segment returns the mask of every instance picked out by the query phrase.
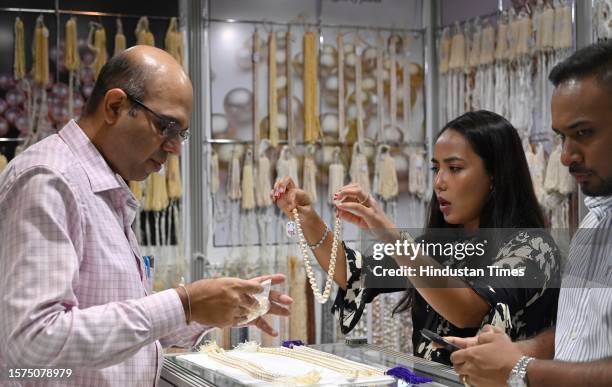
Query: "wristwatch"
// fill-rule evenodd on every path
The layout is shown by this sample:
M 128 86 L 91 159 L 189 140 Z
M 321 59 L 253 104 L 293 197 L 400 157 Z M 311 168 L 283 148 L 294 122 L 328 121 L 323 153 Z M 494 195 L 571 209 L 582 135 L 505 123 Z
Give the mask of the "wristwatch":
M 535 358 L 526 356 L 521 356 L 511 371 L 510 375 L 507 381 L 509 387 L 528 387 L 527 370 L 527 365 Z

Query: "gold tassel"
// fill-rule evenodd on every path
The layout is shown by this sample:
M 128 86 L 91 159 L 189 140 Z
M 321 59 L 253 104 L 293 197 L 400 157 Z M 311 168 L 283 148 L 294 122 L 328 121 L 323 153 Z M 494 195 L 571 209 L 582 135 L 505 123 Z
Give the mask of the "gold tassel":
M 24 26 L 23 22 L 20 17 L 15 18 L 14 32 L 15 36 L 14 53 L 14 76 L 15 80 L 20 80 L 24 78 L 26 73 L 25 51 L 24 30 Z
M 119 54 L 126 49 L 126 38 L 123 32 L 123 28 L 121 19 L 118 18 L 116 21 L 117 31 L 115 35 L 114 42 L 114 51 L 113 55 L 115 56 Z
M 165 39 L 165 49 L 170 55 L 174 57 L 177 62 L 182 65 L 183 63 L 183 42 L 182 35 L 178 28 L 178 23 L 176 17 L 172 17 L 170 20 L 169 26 L 166 32 Z
M 153 35 L 149 28 L 149 22 L 147 17 L 143 15 L 139 20 L 135 31 L 137 43 L 137 45 L 146 45 L 155 46 L 155 40 Z
M 79 69 L 80 63 L 80 58 L 78 50 L 77 29 L 76 18 L 72 17 L 65 23 L 65 43 L 64 64 L 68 71 L 75 71 Z
M 150 175 L 149 180 L 149 184 L 147 188 L 146 197 L 147 206 L 148 210 L 153 211 L 161 211 L 167 208 L 169 203 L 168 199 L 168 195 L 165 176 L 163 176 L 160 174 L 155 172 Z
M 179 155 L 172 154 L 168 156 L 167 163 L 168 168 L 167 175 L 167 185 L 168 195 L 170 200 L 177 200 L 181 198 L 182 194 L 182 185 L 179 162 L 180 163 Z
M 44 24 L 43 17 L 41 14 L 37 19 L 34 35 L 34 61 L 33 65 L 34 73 L 34 82 L 39 85 L 46 86 L 49 82 L 49 66 L 48 43 L 49 32 Z
M 92 64 L 92 68 L 94 73 L 94 77 L 97 78 L 101 69 L 107 61 L 106 42 L 106 33 L 104 28 L 100 23 L 90 22 L 90 29 L 88 39 L 88 46 L 95 54 L 95 58 Z
M 143 193 L 142 182 L 138 181 L 129 181 L 128 185 L 133 194 L 139 204 L 141 202 L 143 197 Z
M 4 155 L 0 154 L 0 174 L 5 169 L 8 163 L 8 161 L 6 157 Z
M 304 140 L 308 143 L 314 143 L 319 137 L 320 129 L 318 119 L 317 84 L 317 62 L 318 64 L 317 54 L 316 33 L 311 31 L 304 34 L 304 46 L 303 50 L 304 54 Z

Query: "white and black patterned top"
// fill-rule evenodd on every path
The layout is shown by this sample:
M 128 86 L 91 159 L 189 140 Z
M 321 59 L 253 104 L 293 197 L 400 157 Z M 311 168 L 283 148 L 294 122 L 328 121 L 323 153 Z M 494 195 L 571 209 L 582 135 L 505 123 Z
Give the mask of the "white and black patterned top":
M 566 361 L 583 362 L 606 358 L 612 356 L 612 196 L 586 198 L 585 203 L 590 211 L 582 222 L 572 241 L 567 264 L 563 271 L 562 288 L 560 292 L 559 305 L 555 335 L 555 359 Z
M 525 268 L 524 277 L 471 277 L 465 281 L 492 307 L 480 325 L 491 324 L 504 328 L 513 340 L 523 339 L 533 336 L 555 324 L 559 291 L 561 259 L 559 250 L 551 237 L 543 231 L 531 230 L 517 232 L 503 240 L 497 253 L 485 262 L 476 262 L 471 259 L 458 260 L 451 258 L 441 263 L 454 268 L 466 267 L 468 260 L 471 268 L 493 265 L 508 269 Z M 406 291 L 406 289 L 384 289 L 363 287 L 364 276 L 372 274 L 367 264 L 363 270 L 364 262 L 371 257 L 363 258 L 360 252 L 345 247 L 347 254 L 347 290 L 339 289 L 332 310 L 340 324 L 342 333 L 348 334 L 358 322 L 367 303 L 371 302 L 378 294 L 399 291 Z M 450 364 L 450 355 L 446 350 L 433 348 L 430 341 L 421 336 L 420 331 L 424 328 L 431 330 L 442 336 L 470 337 L 476 335 L 480 328 L 458 328 L 434 311 L 418 292 L 414 291 L 411 311 L 414 329 L 412 338 L 415 355 L 445 364 Z M 394 265 L 395 261 L 390 257 L 385 257 Z

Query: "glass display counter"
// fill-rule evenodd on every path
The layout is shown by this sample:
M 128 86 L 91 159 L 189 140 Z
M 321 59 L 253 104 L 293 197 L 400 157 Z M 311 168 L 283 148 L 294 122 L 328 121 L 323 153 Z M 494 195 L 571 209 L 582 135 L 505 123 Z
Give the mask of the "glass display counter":
M 314 345 L 310 347 L 337 355 L 347 359 L 370 365 L 392 367 L 400 365 L 408 368 L 418 375 L 429 377 L 434 381 L 420 386 L 440 386 L 463 387 L 458 376 L 450 367 L 396 351 L 368 344 L 360 345 L 350 345 L 342 343 Z M 221 386 L 225 387 L 245 385 L 223 374 L 206 369 L 179 357 L 189 353 L 166 354 L 162 372 L 160 386 Z M 408 384 L 399 381 L 387 385 L 394 386 L 408 386 Z

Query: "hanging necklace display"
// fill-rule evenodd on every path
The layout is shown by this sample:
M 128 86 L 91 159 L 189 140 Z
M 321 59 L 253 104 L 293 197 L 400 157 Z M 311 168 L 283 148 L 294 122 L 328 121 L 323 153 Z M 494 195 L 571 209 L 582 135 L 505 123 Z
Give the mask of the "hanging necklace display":
M 497 34 L 497 39 L 495 49 L 495 96 L 494 111 L 504 117 L 509 117 L 509 78 L 508 49 L 508 26 L 507 11 L 503 11 L 498 21 Z
M 440 63 L 439 67 L 440 75 L 440 89 L 444 97 L 441 98 L 440 109 L 440 117 L 442 117 L 443 122 L 450 122 L 450 113 L 452 109 L 451 89 L 449 69 L 451 49 L 451 44 L 450 27 L 446 27 L 442 30 L 442 34 L 440 38 Z
M 357 142 L 353 145 L 353 149 L 349 174 L 352 181 L 350 182 L 359 184 L 364 192 L 369 194 L 370 190 L 370 185 L 368 163 L 367 158 L 363 151 L 364 149 L 364 136 L 363 117 L 362 90 L 361 79 L 362 75 L 361 66 L 361 60 L 357 60 L 355 67 L 355 95 L 357 110 Z M 360 58 L 359 47 L 356 47 L 357 57 Z
M 330 295 L 336 263 L 338 243 L 339 243 L 341 231 L 341 221 L 337 215 L 333 227 L 333 234 L 332 247 L 330 257 L 329 266 L 323 292 L 319 291 L 313 268 L 310 261 L 310 252 L 311 248 L 305 239 L 301 225 L 300 215 L 297 208 L 294 208 L 292 212 L 297 229 L 298 241 L 301 251 L 303 264 L 314 295 L 317 301 L 322 304 L 326 303 Z
M 464 78 L 465 56 L 465 39 L 461 29 L 458 23 L 455 24 L 455 32 L 451 41 L 451 52 L 449 62 L 450 101 L 448 107 L 448 114 L 451 119 L 457 117 L 465 111 L 464 104 L 465 76 Z
M 532 78 L 533 66 L 533 62 L 531 58 L 531 48 L 529 43 L 532 39 L 532 32 L 531 19 L 529 15 L 526 11 L 522 10 L 516 19 L 510 23 L 511 45 L 512 60 L 514 67 L 514 75 L 511 79 L 511 88 L 510 97 L 511 103 L 510 120 L 518 131 L 522 138 L 530 135 L 533 124 L 532 103 L 533 99 Z

